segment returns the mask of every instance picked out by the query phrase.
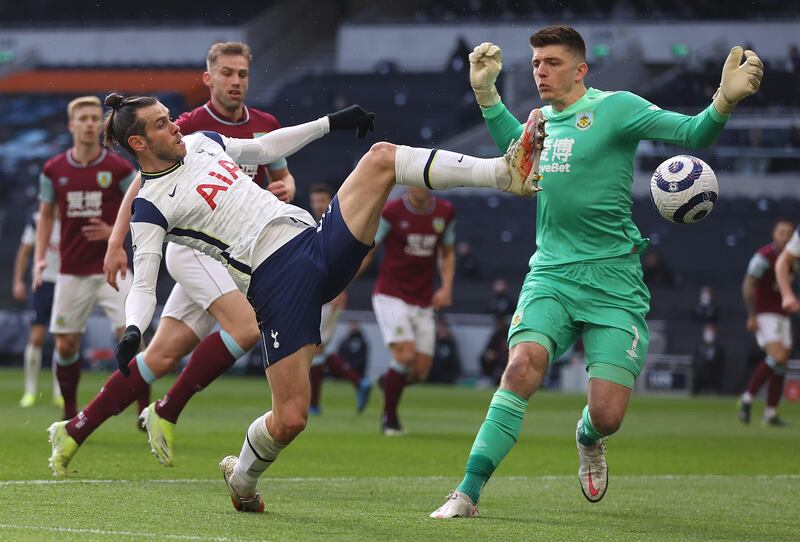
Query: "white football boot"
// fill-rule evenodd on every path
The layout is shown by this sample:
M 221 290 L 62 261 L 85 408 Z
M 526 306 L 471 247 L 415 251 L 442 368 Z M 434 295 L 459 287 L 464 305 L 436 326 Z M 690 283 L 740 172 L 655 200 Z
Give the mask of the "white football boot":
M 505 191 L 521 196 L 531 198 L 541 189 L 539 182 L 542 178 L 539 169 L 540 160 L 544 142 L 546 136 L 545 127 L 546 120 L 540 109 L 533 109 L 530 114 L 519 139 L 512 141 L 504 157 L 511 177 L 511 181 Z
M 600 439 L 590 446 L 585 446 L 580 443 L 578 439 L 581 433 L 582 419 L 578 420 L 576 434 L 576 441 L 579 458 L 579 479 L 582 492 L 585 498 L 592 503 L 600 501 L 606 493 L 608 482 L 608 469 L 605 457 L 605 439 Z
M 464 493 L 455 490 L 450 492 L 449 496 L 443 505 L 429 515 L 429 517 L 439 519 L 458 518 L 479 517 L 477 505 L 473 502 L 469 496 Z
M 232 477 L 235 467 L 238 462 L 238 456 L 225 456 L 218 465 L 229 490 L 232 504 L 237 511 L 246 512 L 263 512 L 265 508 L 264 500 L 258 492 L 248 496 L 242 496 L 236 488 Z

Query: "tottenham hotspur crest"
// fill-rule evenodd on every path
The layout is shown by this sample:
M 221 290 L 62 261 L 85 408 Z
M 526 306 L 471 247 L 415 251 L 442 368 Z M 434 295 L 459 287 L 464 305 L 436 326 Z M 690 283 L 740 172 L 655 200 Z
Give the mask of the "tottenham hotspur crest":
M 273 340 L 273 348 L 278 349 L 280 345 L 280 344 L 277 339 L 279 333 L 271 329 L 270 334 Z
M 580 130 L 586 130 L 592 125 L 593 121 L 593 112 L 589 111 L 590 112 L 580 112 L 576 114 L 576 127 Z

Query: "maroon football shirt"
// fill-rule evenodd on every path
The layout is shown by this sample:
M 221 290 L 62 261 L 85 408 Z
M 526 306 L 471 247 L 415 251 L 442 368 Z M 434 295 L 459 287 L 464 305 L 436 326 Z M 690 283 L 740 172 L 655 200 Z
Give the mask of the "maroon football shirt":
M 756 255 L 761 256 L 768 266 L 764 266 L 761 275 L 756 277 L 757 279 L 754 292 L 755 310 L 757 314 L 768 313 L 786 314 L 782 307 L 782 301 L 775 274 L 775 264 L 780 253 L 773 244 L 769 243 L 758 250 Z
M 438 258 L 438 250 L 442 243 L 445 232 L 455 218 L 454 208 L 450 202 L 434 197 L 430 209 L 422 211 L 413 208 L 404 196 L 386 203 L 381 216 L 392 226 L 383 243 L 384 253 L 375 287 L 374 292 L 399 298 L 410 304 L 426 308 L 431 305 Z
M 213 131 L 227 137 L 245 139 L 251 139 L 265 134 L 281 127 L 277 119 L 268 113 L 244 106 L 244 113 L 241 119 L 235 122 L 213 108 L 210 101 L 205 104 L 181 115 L 175 122 L 181 129 L 182 134 L 187 135 L 199 131 Z M 252 178 L 260 187 L 266 187 L 266 166 L 245 165 L 239 164 L 240 169 Z M 280 169 L 285 167 L 285 160 L 280 162 L 270 169 Z
M 61 239 L 60 243 L 61 273 L 81 276 L 102 273 L 107 241 L 88 241 L 82 233 L 81 228 L 90 224 L 90 218 L 99 218 L 108 224 L 113 225 L 126 190 L 135 177 L 136 171 L 130 163 L 120 156 L 102 147 L 99 156 L 85 166 L 73 158 L 71 149 L 52 158 L 44 165 L 40 180 L 40 200 L 56 204 L 61 221 Z

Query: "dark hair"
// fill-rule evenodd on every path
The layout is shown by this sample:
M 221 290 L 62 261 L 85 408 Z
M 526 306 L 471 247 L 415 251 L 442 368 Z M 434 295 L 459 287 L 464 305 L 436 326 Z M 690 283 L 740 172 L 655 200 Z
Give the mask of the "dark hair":
M 118 93 L 111 93 L 105 99 L 104 103 L 111 110 L 105 115 L 103 140 L 104 144 L 110 147 L 117 144 L 135 156 L 135 152 L 128 143 L 128 138 L 133 135 L 145 135 L 144 124 L 138 117 L 138 110 L 159 103 L 156 98 L 149 96 L 132 96 L 126 97 Z
M 532 35 L 529 40 L 532 47 L 542 47 L 550 45 L 562 45 L 578 55 L 581 60 L 585 60 L 586 56 L 586 46 L 582 37 L 578 31 L 571 27 L 567 26 L 550 26 L 541 29 Z
M 796 224 L 796 221 L 784 216 L 777 218 L 773 223 L 773 231 L 780 224 L 784 223 L 791 224 L 793 228 Z
M 329 184 L 325 183 L 315 183 L 310 186 L 309 192 L 310 194 L 319 193 L 326 193 L 329 197 L 333 198 L 334 192 L 332 188 Z

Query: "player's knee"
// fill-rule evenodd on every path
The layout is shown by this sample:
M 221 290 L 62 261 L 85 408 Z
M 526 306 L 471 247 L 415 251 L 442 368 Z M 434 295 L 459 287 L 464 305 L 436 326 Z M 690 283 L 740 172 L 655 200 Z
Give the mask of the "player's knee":
M 501 380 L 501 387 L 512 391 L 526 398 L 533 394 L 538 388 L 541 382 L 543 375 L 543 371 L 539 368 L 532 357 L 526 353 L 517 353 L 510 358 Z
M 76 340 L 71 337 L 59 337 L 56 341 L 56 348 L 58 355 L 62 358 L 72 358 L 76 353 L 77 355 L 80 341 Z
M 247 351 L 257 345 L 260 339 L 260 330 L 255 320 L 251 319 L 247 323 L 237 327 L 235 333 L 231 333 L 231 335 L 242 350 Z
M 378 142 L 373 145 L 364 157 L 366 165 L 379 171 L 391 173 L 391 177 L 394 178 L 395 163 L 396 145 L 385 142 Z

